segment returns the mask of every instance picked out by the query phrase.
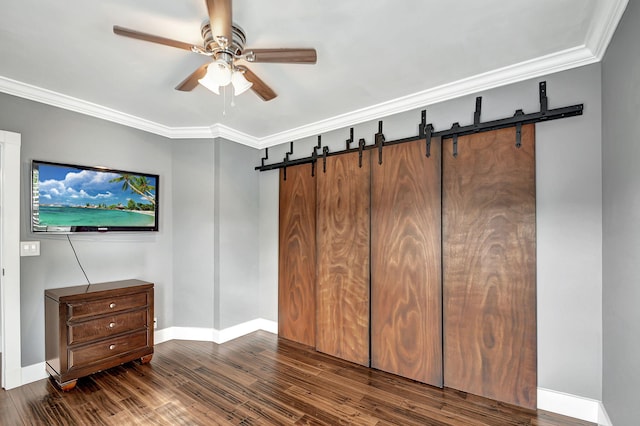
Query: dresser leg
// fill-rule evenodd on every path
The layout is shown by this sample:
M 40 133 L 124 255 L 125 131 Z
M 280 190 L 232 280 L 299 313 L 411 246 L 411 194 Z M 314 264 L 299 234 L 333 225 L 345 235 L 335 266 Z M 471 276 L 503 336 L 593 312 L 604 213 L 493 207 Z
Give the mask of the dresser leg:
M 142 357 L 140 359 L 141 364 L 147 364 L 152 360 L 153 354 L 149 354 Z
M 57 384 L 62 391 L 67 392 L 72 390 L 76 387 L 77 381 L 77 379 L 63 383 L 59 383 L 56 381 Z

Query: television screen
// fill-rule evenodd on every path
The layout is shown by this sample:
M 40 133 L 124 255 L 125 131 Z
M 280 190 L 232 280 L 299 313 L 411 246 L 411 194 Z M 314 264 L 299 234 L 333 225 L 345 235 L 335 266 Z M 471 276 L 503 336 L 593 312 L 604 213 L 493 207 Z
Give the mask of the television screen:
M 31 228 L 33 232 L 95 232 L 118 231 L 158 231 L 158 204 L 159 176 L 151 174 L 39 161 L 33 160 L 32 165 L 31 196 L 32 202 Z

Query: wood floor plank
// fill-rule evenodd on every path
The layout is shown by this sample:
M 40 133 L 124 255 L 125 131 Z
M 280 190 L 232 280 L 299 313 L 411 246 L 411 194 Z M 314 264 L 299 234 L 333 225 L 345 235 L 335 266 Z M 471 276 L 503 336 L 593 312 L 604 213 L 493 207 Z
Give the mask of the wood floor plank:
M 129 363 L 80 379 L 74 391 L 62 392 L 49 380 L 42 380 L 8 391 L 0 390 L 0 424 L 5 425 L 207 425 L 338 425 L 342 424 L 464 426 L 474 425 L 585 426 L 594 424 L 539 410 L 530 410 L 450 389 L 442 389 L 344 361 L 265 332 L 256 332 L 221 345 L 209 342 L 171 341 L 156 345 L 153 361 L 149 364 Z
M 378 421 L 376 418 L 357 409 L 349 397 L 326 390 L 323 392 L 317 390 L 313 391 L 295 386 L 293 386 L 286 392 L 296 397 L 301 400 L 304 400 L 318 409 L 337 417 L 341 423 L 369 426 L 375 425 Z
M 245 407 L 255 413 L 265 422 L 271 424 L 292 424 L 303 416 L 303 412 L 296 410 L 279 400 L 270 396 L 261 393 L 255 392 L 251 399 L 244 404 Z
M 18 411 L 10 397 L 8 393 L 0 391 L 0 425 L 16 425 L 21 424 L 20 417 Z

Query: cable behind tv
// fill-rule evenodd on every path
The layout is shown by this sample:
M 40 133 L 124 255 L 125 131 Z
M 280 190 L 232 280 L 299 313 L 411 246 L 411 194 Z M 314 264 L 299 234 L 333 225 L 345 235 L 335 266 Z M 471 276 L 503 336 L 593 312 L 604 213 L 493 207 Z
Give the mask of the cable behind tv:
M 79 259 L 75 249 L 70 239 L 69 234 L 66 234 L 69 243 L 72 249 L 78 264 L 83 273 L 88 284 L 86 292 L 88 292 L 91 283 L 87 276 L 87 275 Z

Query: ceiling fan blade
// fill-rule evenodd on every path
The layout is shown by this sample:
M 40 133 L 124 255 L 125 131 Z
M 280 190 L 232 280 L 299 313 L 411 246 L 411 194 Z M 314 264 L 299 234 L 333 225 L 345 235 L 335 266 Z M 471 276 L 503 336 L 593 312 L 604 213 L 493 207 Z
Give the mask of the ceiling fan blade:
M 270 87 L 255 74 L 245 66 L 238 66 L 238 68 L 244 71 L 244 75 L 247 80 L 253 84 L 251 88 L 259 97 L 265 101 L 269 101 L 275 98 L 277 95 Z
M 282 48 L 280 49 L 245 49 L 243 52 L 248 62 L 265 63 L 302 63 L 315 64 L 317 60 L 317 54 L 315 49 L 311 48 Z
M 206 0 L 208 12 L 213 39 L 218 42 L 219 45 L 224 48 L 228 47 L 232 41 L 232 4 L 231 0 Z
M 206 73 L 209 63 L 206 63 L 198 68 L 198 69 L 189 76 L 178 85 L 175 89 L 181 91 L 191 91 L 199 84 L 198 80 L 204 77 Z
M 145 33 L 125 28 L 118 26 L 113 26 L 113 32 L 118 35 L 141 40 L 155 43 L 165 45 L 190 51 L 193 51 L 194 45 L 166 38 Z

